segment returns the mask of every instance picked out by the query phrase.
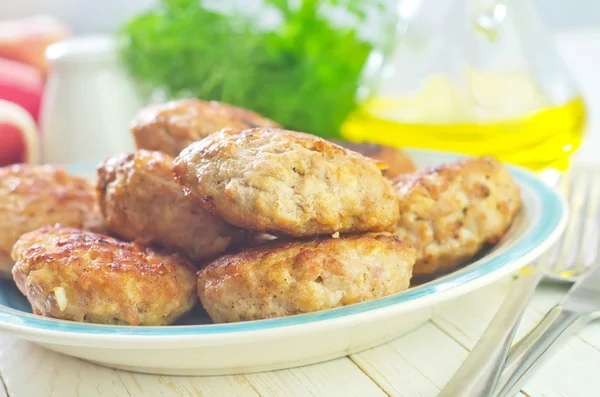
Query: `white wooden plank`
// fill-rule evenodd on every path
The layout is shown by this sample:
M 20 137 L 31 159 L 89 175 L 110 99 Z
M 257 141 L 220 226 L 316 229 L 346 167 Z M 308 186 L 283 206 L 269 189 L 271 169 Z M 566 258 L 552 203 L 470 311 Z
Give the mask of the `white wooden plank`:
M 385 345 L 351 356 L 351 359 L 366 373 L 387 393 L 391 396 L 416 397 L 435 396 L 439 390 L 437 386 L 429 379 L 425 375 L 421 373 L 394 349 L 388 348 Z
M 523 391 L 531 396 L 560 396 L 564 397 L 577 396 L 598 396 L 598 389 L 590 388 L 597 376 L 600 357 L 600 324 L 594 322 L 577 336 L 571 339 L 541 366 L 527 383 L 523 387 Z M 432 321 L 468 349 L 472 348 L 487 326 L 506 294 L 510 292 L 510 283 L 502 285 L 501 283 L 478 291 L 447 305 Z M 517 341 L 539 322 L 545 313 L 561 299 L 569 288 L 570 284 L 549 282 L 539 286 L 523 317 L 515 339 Z
M 354 396 L 360 397 L 365 396 L 385 396 L 384 392 L 347 357 L 318 364 L 286 370 L 251 374 L 245 376 L 261 396 L 324 396 L 339 397 Z
M 600 351 L 593 349 L 579 338 L 575 337 L 570 339 L 568 343 L 541 365 L 529 382 L 525 384 L 523 388 L 530 396 L 559 397 L 597 397 L 600 393 L 600 381 L 598 377 L 600 373 Z
M 32 396 L 65 397 L 77 396 L 90 397 L 122 397 L 148 397 L 229 396 L 257 397 L 257 394 L 243 376 L 205 377 L 175 377 L 138 374 L 110 369 L 49 351 L 38 346 L 15 338 L 2 335 L 0 339 L 0 372 L 11 397 L 28 397 Z
M 100 396 L 113 395 L 119 397 L 130 397 L 129 393 L 112 370 L 95 366 L 75 359 L 71 359 L 45 350 L 32 344 L 24 342 L 14 338 L 2 336 L 0 340 L 0 369 L 8 391 L 9 395 L 17 397 L 34 396 Z
M 59 397 L 82 396 L 150 397 L 227 396 L 254 397 L 259 395 L 255 389 L 263 396 L 287 396 L 316 395 L 339 396 L 384 396 L 383 391 L 351 361 L 345 358 L 311 366 L 273 372 L 234 376 L 212 377 L 179 377 L 147 375 L 114 370 L 49 351 L 30 343 L 6 336 L 0 336 L 0 372 L 6 381 L 11 396 L 16 397 L 40 396 Z M 31 382 L 31 374 L 35 374 L 35 382 Z
M 454 301 L 443 304 L 437 310 L 432 322 L 442 329 L 461 344 L 470 350 L 475 344 L 486 328 L 512 287 L 513 280 L 509 278 L 461 297 Z M 562 298 L 571 285 L 567 283 L 543 282 L 536 290 L 528 307 L 515 337 L 515 342 L 529 331 L 543 316 L 551 308 Z
M 188 377 L 158 376 L 147 374 L 139 374 L 122 371 L 117 371 L 120 379 L 128 390 L 132 391 L 132 395 L 138 396 L 189 396 L 218 397 L 220 396 L 252 397 L 259 396 L 243 375 L 235 376 Z
M 472 292 L 452 301 L 440 305 L 436 310 L 432 322 L 450 336 L 457 341 L 463 346 L 470 350 L 475 344 L 493 317 L 502 301 L 503 301 L 509 291 L 512 284 L 512 278 L 508 278 L 487 287 Z
M 468 354 L 468 351 L 445 334 L 432 324 L 428 322 L 420 329 L 390 343 L 390 346 L 397 351 L 404 357 L 418 370 L 424 374 L 440 388 L 447 382 L 451 375 Z
M 585 329 L 580 332 L 578 336 L 593 349 L 600 351 L 600 321 L 596 320 L 596 321 L 590 323 Z
M 393 396 L 436 396 L 439 391 L 468 353 L 463 347 L 435 326 L 428 322 L 418 329 L 387 344 L 351 356 L 351 359 L 389 394 Z
M 2 384 L 0 384 L 0 397 L 9 397 L 7 393 L 6 387 L 4 383 L 4 380 L 1 373 L 0 374 L 0 379 L 2 382 Z

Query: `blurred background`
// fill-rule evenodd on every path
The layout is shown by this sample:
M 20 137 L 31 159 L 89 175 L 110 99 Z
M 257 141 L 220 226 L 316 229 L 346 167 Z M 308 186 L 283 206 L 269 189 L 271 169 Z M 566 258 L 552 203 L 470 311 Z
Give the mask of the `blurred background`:
M 151 0 L 105 0 L 101 1 L 91 0 L 21 0 L 11 2 L 10 6 L 5 5 L 0 7 L 0 19 L 18 18 L 37 13 L 47 13 L 61 19 L 76 33 L 96 33 L 109 31 L 116 28 L 123 22 L 138 12 L 143 11 L 155 3 Z M 593 0 L 575 0 L 567 2 L 563 0 L 535 0 L 537 7 L 551 30 L 557 32 L 577 28 L 600 25 L 600 2 Z
M 144 105 L 185 97 L 222 101 L 259 112 L 289 128 L 329 138 L 375 142 L 391 146 L 445 150 L 477 155 L 494 154 L 503 160 L 537 170 L 569 168 L 573 154 L 582 161 L 592 158 L 600 142 L 595 109 L 600 109 L 600 79 L 594 54 L 600 54 L 600 2 L 593 0 L 381 0 L 159 0 L 52 0 L 22 0 L 0 7 L 0 99 L 10 103 L 0 105 L 0 165 L 18 161 L 94 161 L 107 153 L 134 149 L 127 129 L 132 116 Z

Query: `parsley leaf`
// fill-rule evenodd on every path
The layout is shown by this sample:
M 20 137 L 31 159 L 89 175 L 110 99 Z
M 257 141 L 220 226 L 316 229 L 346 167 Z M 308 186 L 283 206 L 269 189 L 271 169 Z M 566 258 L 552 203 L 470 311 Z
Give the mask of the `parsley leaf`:
M 378 12 L 380 17 L 386 12 L 383 0 L 264 0 L 259 11 L 249 12 L 241 7 L 236 8 L 232 1 L 217 2 L 221 7 L 212 7 L 208 0 L 162 0 L 157 8 L 135 17 L 126 23 L 121 30 L 123 60 L 133 74 L 151 87 L 165 89 L 171 97 L 192 96 L 207 100 L 217 100 L 254 110 L 281 123 L 291 129 L 309 132 L 326 137 L 337 136 L 341 123 L 356 106 L 356 95 L 367 59 L 375 48 L 384 46 L 361 36 L 360 31 L 370 12 Z M 380 27 L 382 43 L 393 37 L 394 21 L 388 17 L 387 23 Z M 343 14 L 345 19 L 355 22 L 343 24 L 327 15 L 328 10 Z M 264 28 L 265 14 L 278 22 L 273 26 Z M 223 3 L 231 3 L 226 12 L 222 10 Z

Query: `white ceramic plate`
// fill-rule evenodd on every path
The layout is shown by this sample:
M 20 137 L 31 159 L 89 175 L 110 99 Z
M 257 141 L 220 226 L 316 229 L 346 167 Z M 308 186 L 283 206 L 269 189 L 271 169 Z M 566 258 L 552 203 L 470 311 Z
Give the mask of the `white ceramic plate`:
M 531 172 L 511 166 L 511 171 L 521 188 L 524 206 L 504 239 L 491 250 L 472 263 L 450 274 L 404 292 L 372 301 L 336 309 L 284 318 L 228 324 L 211 324 L 209 318 L 200 308 L 177 325 L 164 327 L 109 326 L 69 322 L 33 315 L 27 302 L 11 281 L 3 281 L 0 290 L 0 329 L 62 353 L 118 368 L 150 373 L 192 375 L 221 375 L 279 369 L 319 362 L 357 352 L 388 341 L 403 334 L 428 320 L 435 306 L 500 279 L 535 259 L 557 239 L 565 226 L 567 215 L 566 207 L 560 196 Z M 408 151 L 420 167 L 456 160 L 459 156 L 440 152 Z M 93 173 L 94 165 L 70 167 L 73 173 L 84 174 Z

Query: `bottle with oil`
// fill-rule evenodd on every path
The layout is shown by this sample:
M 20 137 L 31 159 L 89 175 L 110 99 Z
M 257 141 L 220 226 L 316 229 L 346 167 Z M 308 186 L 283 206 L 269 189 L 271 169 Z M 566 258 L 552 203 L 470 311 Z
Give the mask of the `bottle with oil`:
M 376 88 L 362 98 L 361 106 L 344 122 L 341 134 L 347 140 L 377 142 L 393 146 L 424 148 L 458 152 L 475 155 L 494 155 L 505 161 L 539 170 L 551 168 L 563 170 L 569 166 L 569 157 L 581 144 L 585 126 L 585 105 L 577 89 L 554 49 L 551 37 L 545 30 L 532 0 L 399 0 L 398 45 L 393 55 L 371 86 Z

